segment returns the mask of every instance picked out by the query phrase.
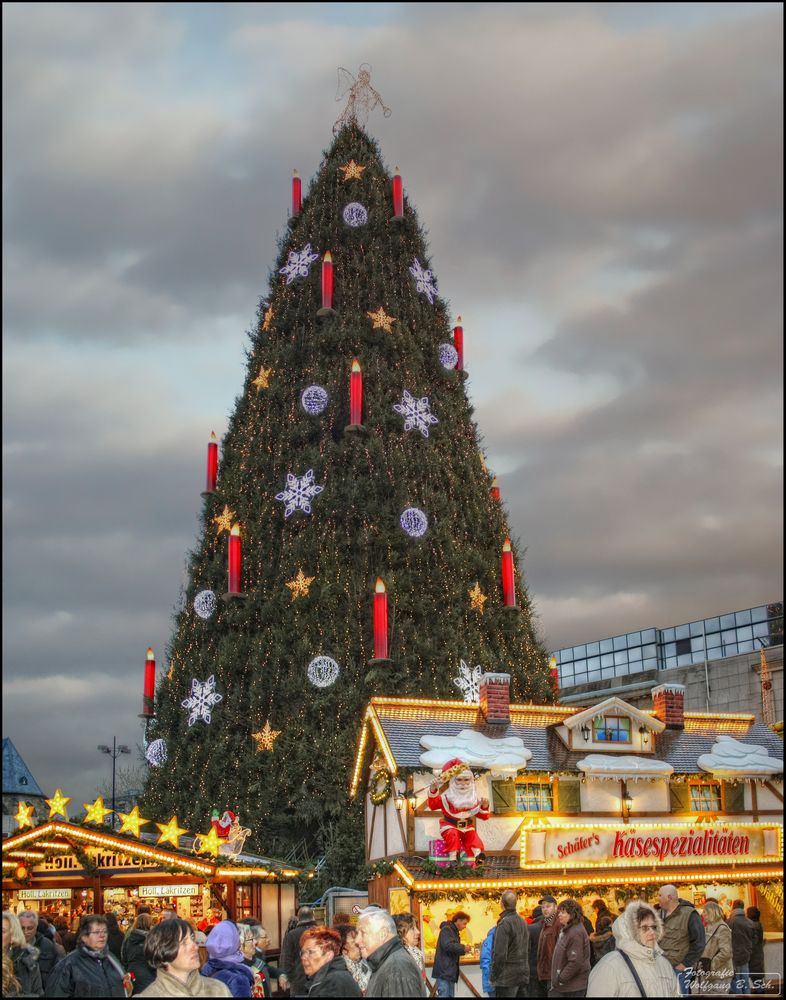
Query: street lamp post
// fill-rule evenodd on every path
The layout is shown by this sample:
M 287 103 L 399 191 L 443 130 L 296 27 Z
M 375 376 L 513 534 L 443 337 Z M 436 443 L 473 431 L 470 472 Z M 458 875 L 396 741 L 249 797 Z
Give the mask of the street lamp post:
M 117 745 L 116 737 L 113 737 L 113 742 L 111 750 L 107 745 L 98 745 L 97 750 L 112 757 L 112 830 L 114 831 L 116 824 L 116 812 L 115 808 L 116 802 L 115 790 L 116 768 L 116 761 L 119 756 L 123 754 L 131 754 L 130 748 L 124 744 Z

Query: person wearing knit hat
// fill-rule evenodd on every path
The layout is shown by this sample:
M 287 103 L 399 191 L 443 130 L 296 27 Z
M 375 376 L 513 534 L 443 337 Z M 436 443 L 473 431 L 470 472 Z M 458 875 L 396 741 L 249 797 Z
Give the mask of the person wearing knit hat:
M 240 946 L 240 936 L 237 925 L 231 920 L 223 920 L 215 926 L 207 937 L 206 948 L 209 958 L 201 970 L 202 975 L 217 979 L 227 985 L 234 997 L 250 997 L 255 983 L 254 973 L 243 961 L 243 956 Z
M 453 758 L 445 763 L 441 769 L 439 785 L 435 780 L 429 788 L 428 807 L 434 811 L 441 811 L 440 832 L 447 851 L 446 859 L 453 862 L 457 859 L 459 850 L 463 849 L 467 857 L 467 864 L 472 866 L 485 860 L 484 846 L 476 830 L 476 820 L 487 820 L 490 814 L 488 799 L 478 799 L 474 777 L 467 764 L 458 758 Z

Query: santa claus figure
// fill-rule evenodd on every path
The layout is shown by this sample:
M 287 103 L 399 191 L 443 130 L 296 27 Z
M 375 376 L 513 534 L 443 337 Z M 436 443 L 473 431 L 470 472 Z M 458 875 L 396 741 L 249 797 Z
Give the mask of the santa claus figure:
M 446 859 L 453 862 L 457 859 L 459 850 L 463 850 L 468 865 L 472 866 L 485 860 L 484 845 L 476 830 L 476 820 L 487 820 L 490 814 L 488 800 L 477 796 L 474 777 L 468 766 L 457 757 L 448 761 L 441 770 L 439 783 L 435 782 L 429 787 L 428 808 L 433 811 L 441 810 L 440 833 L 447 851 Z
M 232 826 L 236 821 L 237 817 L 233 811 L 228 809 L 224 812 L 223 816 L 219 816 L 219 809 L 213 809 L 211 815 L 211 824 L 216 830 L 219 837 L 223 839 L 229 838 Z

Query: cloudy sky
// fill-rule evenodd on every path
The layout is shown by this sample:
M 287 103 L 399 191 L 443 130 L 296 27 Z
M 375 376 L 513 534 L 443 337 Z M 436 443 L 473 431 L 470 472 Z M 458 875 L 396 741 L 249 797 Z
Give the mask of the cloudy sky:
M 207 435 L 223 433 L 243 381 L 245 339 L 286 221 L 291 169 L 310 179 L 331 139 L 337 66 L 373 65 L 373 82 L 394 114 L 369 121 L 390 168 L 397 163 L 430 241 L 440 289 L 464 320 L 470 396 L 517 535 L 527 549 L 524 569 L 550 648 L 649 626 L 661 627 L 782 598 L 782 9 L 780 4 L 10 4 L 3 5 L 4 105 L 4 734 L 12 738 L 47 793 L 59 784 L 81 804 L 109 770 L 94 746 L 113 737 L 138 744 L 142 667 L 148 643 L 163 657 L 197 525 Z

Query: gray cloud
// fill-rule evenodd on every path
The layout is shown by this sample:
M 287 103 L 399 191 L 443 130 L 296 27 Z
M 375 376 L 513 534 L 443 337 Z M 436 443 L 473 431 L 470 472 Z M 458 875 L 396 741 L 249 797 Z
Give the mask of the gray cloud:
M 241 336 L 266 285 L 277 233 L 285 226 L 291 168 L 311 175 L 331 137 L 335 67 L 368 61 L 392 117 L 370 122 L 389 165 L 401 164 L 407 189 L 429 234 L 440 287 L 468 324 L 471 389 L 492 465 L 499 465 L 511 520 L 527 549 L 525 572 L 552 647 L 646 625 L 663 625 L 779 598 L 781 592 L 782 9 L 703 6 L 695 19 L 651 5 L 405 5 L 363 12 L 364 21 L 336 23 L 337 13 L 315 5 L 6 5 L 4 16 L 5 260 L 5 726 L 42 784 L 87 797 L 106 769 L 83 737 L 86 724 L 133 743 L 144 649 L 151 642 L 162 660 L 187 550 L 194 541 L 207 425 L 219 431 L 242 381 Z

